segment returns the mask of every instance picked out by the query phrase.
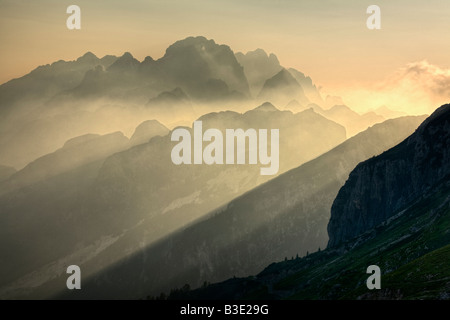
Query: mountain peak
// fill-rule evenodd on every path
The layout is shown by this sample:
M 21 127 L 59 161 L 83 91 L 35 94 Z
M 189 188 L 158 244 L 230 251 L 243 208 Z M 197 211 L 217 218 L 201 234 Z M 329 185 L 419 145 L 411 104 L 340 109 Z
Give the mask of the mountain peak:
M 328 111 L 339 111 L 354 112 L 353 110 L 348 107 L 349 106 L 342 104 L 338 104 L 340 105 L 335 105 L 331 107 Z
M 441 121 L 442 122 L 448 121 L 449 118 L 450 120 L 450 104 L 445 104 L 438 108 L 421 124 L 417 130 L 418 132 L 422 132 L 422 133 L 427 130 L 430 126 L 434 126 L 439 125 Z
M 126 52 L 119 58 L 124 59 L 134 59 L 134 58 L 130 52 Z
M 404 116 L 408 115 L 406 113 L 396 110 L 391 109 L 386 106 L 387 105 L 382 105 L 382 106 L 377 108 L 373 110 L 372 111 L 379 115 L 383 116 L 385 118 L 395 118 Z
M 206 38 L 202 36 L 192 36 L 186 38 L 182 40 L 177 41 L 167 48 L 166 53 L 166 55 L 170 53 L 172 50 L 176 50 L 181 48 L 190 47 L 204 46 L 205 45 L 212 46 L 216 45 L 215 41 L 213 39 L 209 40 Z M 202 47 L 203 51 L 206 47 Z
M 244 55 L 247 57 L 252 57 L 263 58 L 267 59 L 269 57 L 265 51 L 263 49 L 259 48 L 257 49 L 252 51 L 248 51 L 246 54 L 240 53 Z
M 301 86 L 299 84 L 291 74 L 284 68 L 276 74 L 271 78 L 267 80 L 266 81 L 264 85 L 263 90 L 266 89 L 275 89 L 281 86 L 292 86 L 296 87 L 300 90 L 302 90 Z
M 80 62 L 87 63 L 92 62 L 96 62 L 98 59 L 98 57 L 94 54 L 92 52 L 88 51 L 82 56 L 80 57 L 75 61 Z
M 309 101 L 304 94 L 303 88 L 301 86 L 291 74 L 284 68 L 276 74 L 265 82 L 259 94 L 258 95 L 258 99 L 268 101 L 274 102 L 278 105 L 287 105 L 291 101 L 295 99 L 302 104 L 308 103 Z
M 98 134 L 86 134 L 72 138 L 68 140 L 64 143 L 63 148 L 70 148 L 79 145 L 83 144 L 91 140 L 93 140 L 98 138 L 101 136 Z
M 265 55 L 263 56 L 268 57 L 267 53 L 265 52 L 266 51 L 260 48 L 258 48 L 253 51 L 250 51 L 245 54 L 249 55 L 253 55 L 251 54 L 260 55 Z
M 279 65 L 279 61 L 276 55 L 272 53 L 270 53 L 268 57 L 270 61 L 271 60 L 276 61 Z
M 267 55 L 266 51 L 260 48 L 258 48 L 252 51 L 249 51 L 245 54 L 241 52 L 236 53 L 236 56 L 239 56 L 239 59 L 243 59 L 241 58 L 244 57 L 247 59 L 255 59 L 260 61 L 258 62 L 264 61 L 268 61 L 272 64 L 279 66 L 279 61 L 276 55 L 272 53 L 268 54 Z
M 150 99 L 148 103 L 150 104 L 161 103 L 166 103 L 171 102 L 176 103 L 180 103 L 184 101 L 188 101 L 190 99 L 189 98 L 181 88 L 177 87 L 176 88 L 170 91 L 165 91 L 160 93 L 155 97 Z
M 240 53 L 236 53 L 235 56 L 240 65 L 244 68 L 244 72 L 248 80 L 253 97 L 256 96 L 263 86 L 266 80 L 272 77 L 279 72 L 282 68 L 277 58 L 274 54 L 267 55 L 265 51 L 261 49 L 256 49 L 256 50 L 247 52 L 246 54 Z
M 153 119 L 151 120 L 147 120 L 143 122 L 137 126 L 134 133 L 130 139 L 130 145 L 136 145 L 148 142 L 148 141 L 155 136 L 163 136 L 169 133 L 169 129 L 158 121 Z
M 188 54 L 192 52 L 196 52 L 201 55 L 208 53 L 213 55 L 213 57 L 209 57 L 210 59 L 218 56 L 223 56 L 231 52 L 234 58 L 234 54 L 228 45 L 220 45 L 216 43 L 213 39 L 208 39 L 202 36 L 198 36 L 194 37 L 192 36 L 186 38 L 182 40 L 177 41 L 168 47 L 164 56 L 162 59 L 168 58 L 169 56 L 183 54 Z
M 295 78 L 291 75 L 289 71 L 284 68 L 283 68 L 273 77 L 276 78 L 283 78 L 291 80 L 295 80 Z
M 144 64 L 149 63 L 151 63 L 155 61 L 151 56 L 146 56 L 142 63 Z
M 264 112 L 270 112 L 279 111 L 272 103 L 268 102 L 264 102 L 264 103 L 252 110 Z
M 329 237 L 329 246 L 332 247 L 358 236 L 380 224 L 412 204 L 441 182 L 449 179 L 450 173 L 450 103 L 440 107 L 420 125 L 418 129 L 404 141 L 392 148 L 377 156 L 359 164 L 350 174 L 348 180 L 340 190 L 333 204 L 331 211 L 331 217 L 328 225 Z
M 140 62 L 136 59 L 134 58 L 130 52 L 125 52 L 122 56 L 117 59 L 109 68 L 109 70 L 116 70 L 120 71 L 131 70 L 135 69 L 139 66 Z

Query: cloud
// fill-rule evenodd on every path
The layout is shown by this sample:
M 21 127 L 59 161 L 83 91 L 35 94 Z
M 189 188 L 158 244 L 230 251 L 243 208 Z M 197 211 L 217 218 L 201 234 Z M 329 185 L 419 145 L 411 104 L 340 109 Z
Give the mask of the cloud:
M 337 93 L 343 97 L 345 102 L 356 110 L 362 112 L 377 108 L 381 106 L 386 106 L 392 110 L 401 111 L 410 114 L 430 114 L 437 108 L 443 104 L 450 102 L 450 69 L 445 69 L 430 63 L 426 60 L 409 63 L 395 71 L 384 80 L 371 86 L 347 88 Z
M 435 65 L 430 64 L 427 60 L 421 60 L 423 61 L 410 63 L 405 67 L 399 70 L 386 81 L 385 86 L 386 87 L 392 86 L 394 89 L 396 85 L 406 90 L 413 92 L 419 91 L 428 94 L 433 99 L 441 99 L 443 98 L 448 99 L 450 96 L 450 69 L 443 69 Z

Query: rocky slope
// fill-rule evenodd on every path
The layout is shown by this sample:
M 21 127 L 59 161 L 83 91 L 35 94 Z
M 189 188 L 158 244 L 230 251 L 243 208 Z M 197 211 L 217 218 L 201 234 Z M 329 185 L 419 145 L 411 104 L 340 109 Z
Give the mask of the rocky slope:
M 221 283 L 214 284 L 192 291 L 174 290 L 168 299 L 251 299 L 256 300 L 279 299 L 302 300 L 448 300 L 450 296 L 450 270 L 447 265 L 450 257 L 450 179 L 447 179 L 425 194 L 413 205 L 403 210 L 398 214 L 369 231 L 355 238 L 352 242 L 339 245 L 314 253 L 302 258 L 287 259 L 283 262 L 271 264 L 256 276 L 229 279 Z M 378 265 L 381 271 L 381 290 L 369 290 L 365 284 L 368 277 L 366 270 L 369 265 Z
M 406 206 L 436 184 L 450 173 L 450 105 L 444 105 L 438 109 L 425 121 L 419 127 L 416 132 L 396 147 L 389 150 L 376 158 L 368 160 L 360 164 L 353 170 L 345 184 L 339 192 L 333 204 L 328 229 L 330 237 L 329 246 L 335 246 L 352 238 L 368 230 L 390 217 L 401 208 Z
M 176 42 L 168 47 L 163 57 L 156 60 L 148 56 L 141 62 L 127 52 L 120 57 L 106 56 L 101 59 L 89 52 L 74 61 L 58 61 L 50 65 L 38 67 L 27 75 L 0 85 L 0 164 L 20 169 L 43 155 L 53 152 L 69 138 L 93 132 L 103 134 L 120 131 L 129 136 L 138 124 L 148 119 L 155 119 L 172 128 L 179 125 L 188 125 L 203 114 L 213 111 L 230 110 L 244 112 L 254 107 L 255 97 L 265 82 L 282 69 L 275 55 L 268 56 L 262 49 L 245 54 L 234 54 L 230 47 L 200 36 L 187 38 Z M 276 106 L 282 108 L 292 99 L 305 100 L 301 86 L 294 78 L 305 84 L 305 88 L 318 95 L 311 79 L 299 72 L 292 70 L 270 81 L 265 94 L 257 103 L 263 103 L 271 98 Z M 282 104 L 278 104 L 278 89 L 283 97 Z

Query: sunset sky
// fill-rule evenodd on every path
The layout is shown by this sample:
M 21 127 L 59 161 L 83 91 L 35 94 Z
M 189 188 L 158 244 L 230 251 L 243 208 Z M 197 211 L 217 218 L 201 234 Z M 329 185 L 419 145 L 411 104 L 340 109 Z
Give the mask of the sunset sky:
M 450 1 L 434 0 L 425 1 L 413 0 L 386 1 L 342 0 L 303 1 L 293 0 L 216 0 L 183 1 L 179 0 L 134 0 L 130 1 L 108 0 L 41 0 L 0 0 L 0 84 L 25 74 L 37 66 L 60 60 L 73 60 L 89 51 L 101 57 L 107 54 L 120 55 L 127 50 L 140 60 L 149 55 L 156 59 L 160 58 L 169 45 L 188 36 L 199 35 L 214 39 L 217 43 L 229 45 L 235 52 L 241 51 L 245 52 L 259 48 L 277 55 L 282 65 L 296 68 L 308 75 L 319 85 L 329 88 L 380 81 L 397 69 L 409 63 L 426 59 L 429 63 L 445 68 L 450 68 L 449 54 L 450 50 Z M 81 7 L 82 30 L 68 30 L 66 26 L 66 7 L 75 3 Z M 367 6 L 377 4 L 381 9 L 381 30 L 370 30 L 366 28 Z

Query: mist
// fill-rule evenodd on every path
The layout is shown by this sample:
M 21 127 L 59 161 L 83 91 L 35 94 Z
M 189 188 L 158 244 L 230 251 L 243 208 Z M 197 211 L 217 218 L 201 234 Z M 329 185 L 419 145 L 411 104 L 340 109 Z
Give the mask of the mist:
M 343 97 L 348 105 L 356 111 L 361 112 L 376 111 L 381 107 L 385 107 L 391 110 L 411 115 L 415 115 L 430 114 L 439 106 L 447 102 L 450 95 L 450 69 L 444 68 L 432 64 L 425 60 L 410 63 L 387 76 L 383 81 L 368 85 L 356 85 L 333 89 L 333 93 Z
M 275 55 L 260 49 L 246 53 L 234 53 L 230 47 L 202 37 L 190 37 L 171 44 L 162 58 L 155 60 L 149 56 L 140 61 L 127 52 L 119 57 L 109 55 L 99 58 L 90 52 L 72 61 L 59 61 L 39 67 L 22 77 L 0 85 L 0 245 L 4 258 L 0 272 L 0 298 L 51 298 L 61 290 L 62 267 L 68 263 L 82 266 L 84 275 L 95 278 L 119 267 L 118 275 L 123 274 L 122 263 L 134 270 L 136 255 L 144 261 L 143 270 L 149 265 L 163 275 L 157 283 L 157 288 L 166 290 L 186 273 L 196 284 L 204 279 L 188 273 L 198 264 L 189 261 L 177 261 L 167 274 L 158 268 L 159 262 L 145 250 L 155 251 L 162 258 L 172 250 L 158 250 L 170 245 L 192 225 L 201 242 L 180 242 L 180 250 L 197 250 L 208 257 L 216 248 L 228 256 L 230 247 L 238 253 L 225 271 L 199 270 L 212 279 L 222 279 L 238 267 L 246 248 L 254 246 L 252 235 L 278 241 L 284 253 L 292 253 L 291 239 L 299 241 L 298 254 L 326 242 L 323 226 L 327 220 L 327 207 L 346 175 L 358 162 L 397 143 L 415 129 L 421 118 L 409 118 L 393 122 L 384 120 L 423 112 L 435 101 L 448 95 L 449 71 L 424 62 L 408 65 L 369 93 L 369 88 L 347 89 L 342 96 L 326 97 L 311 77 L 298 70 L 282 66 Z M 279 134 L 279 167 L 275 175 L 260 175 L 260 164 L 174 164 L 170 155 L 177 141 L 171 141 L 171 134 L 180 127 L 189 135 L 194 145 L 194 121 L 201 121 L 204 130 L 273 130 Z M 335 148 L 348 141 L 356 155 L 337 165 L 333 161 L 313 162 L 332 151 L 331 160 L 347 155 Z M 234 227 L 237 237 L 216 246 L 214 235 L 223 233 L 226 225 Z M 239 213 L 239 217 L 256 224 L 243 230 L 233 225 L 226 212 Z M 278 230 L 288 230 L 288 236 L 278 236 L 267 228 L 271 221 L 276 223 Z M 263 264 L 249 262 L 243 273 L 253 272 Z M 297 221 L 305 234 L 304 238 L 293 235 L 296 227 Z M 315 215 L 304 214 L 304 206 L 317 209 Z M 200 227 L 205 220 L 214 225 L 210 231 Z M 212 248 L 200 247 L 206 238 L 212 240 Z M 309 164 L 306 168 L 319 168 L 312 177 L 302 165 Z M 136 285 L 128 290 L 144 294 L 143 287 Z M 294 172 L 303 180 L 293 183 L 289 178 Z M 218 267 L 220 260 L 211 259 L 211 265 Z M 330 182 L 322 177 L 339 175 Z M 285 225 L 282 218 L 285 213 L 290 217 Z M 266 212 L 258 218 L 255 212 Z M 273 199 L 273 206 L 264 200 Z M 286 188 L 281 191 L 280 180 Z M 247 143 L 245 154 L 250 155 Z M 269 141 L 266 150 L 272 150 Z M 268 254 L 259 248 L 260 254 Z

